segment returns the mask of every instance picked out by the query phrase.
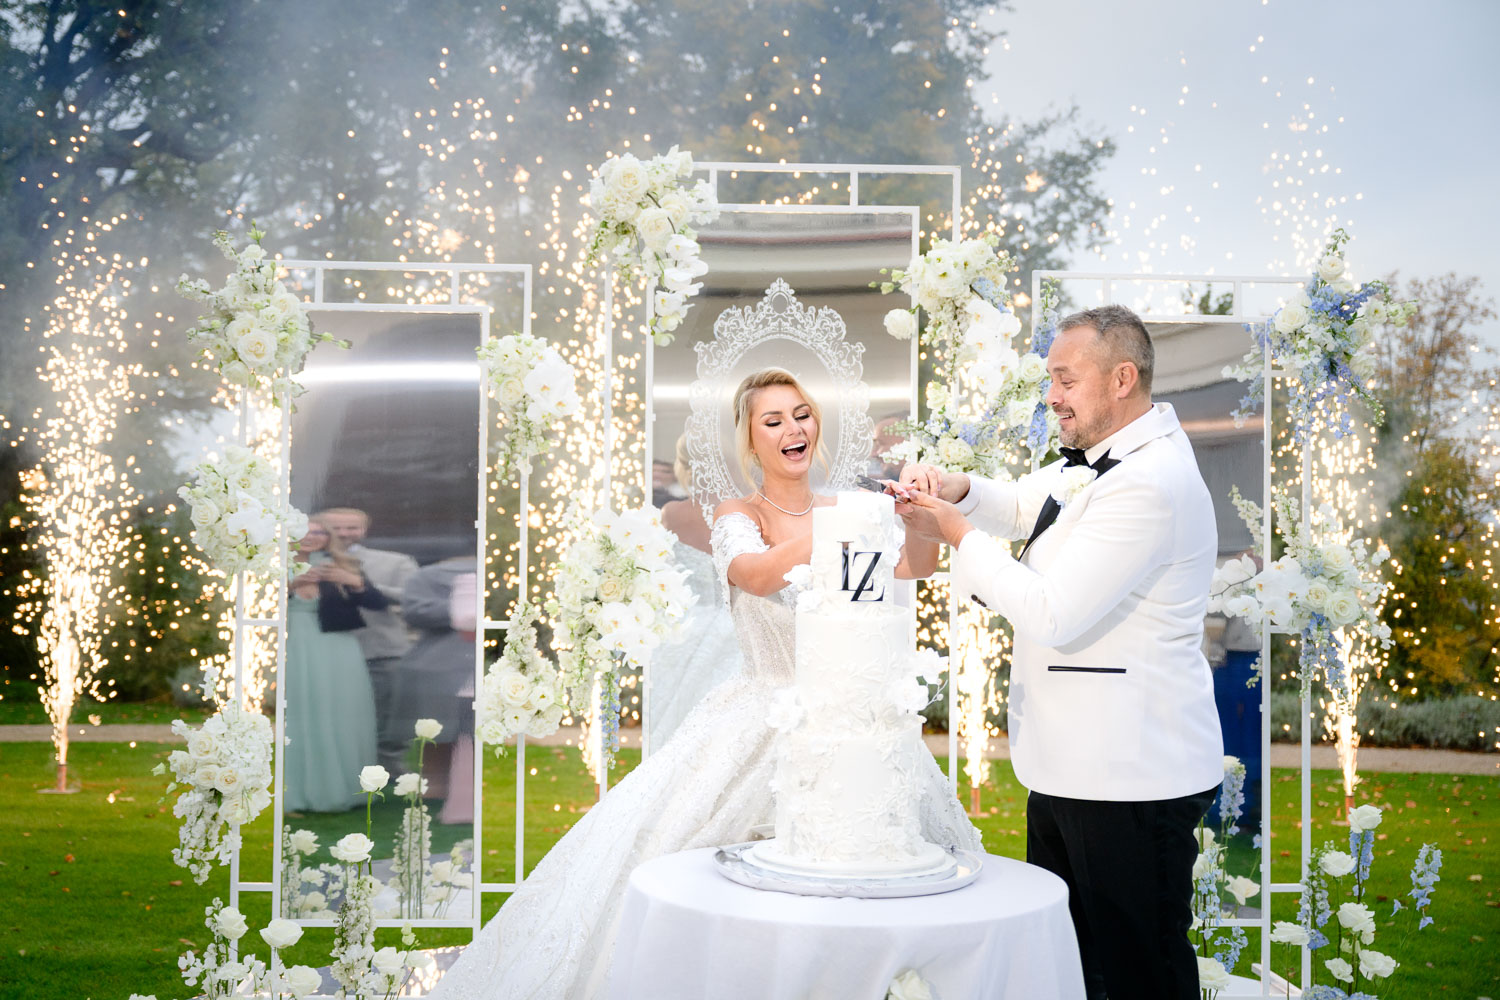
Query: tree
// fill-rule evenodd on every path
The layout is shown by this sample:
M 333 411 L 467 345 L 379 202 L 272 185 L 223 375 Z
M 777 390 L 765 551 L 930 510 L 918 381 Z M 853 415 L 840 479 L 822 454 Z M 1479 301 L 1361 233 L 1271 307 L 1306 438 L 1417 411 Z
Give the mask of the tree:
M 1419 310 L 1409 327 L 1386 329 L 1378 342 L 1379 366 L 1376 379 L 1387 409 L 1377 448 L 1379 467 L 1390 471 L 1390 522 L 1383 534 L 1392 551 L 1394 586 L 1385 617 L 1395 640 L 1386 679 L 1391 689 L 1410 695 L 1493 692 L 1500 635 L 1500 609 L 1497 605 L 1496 468 L 1492 447 L 1497 425 L 1499 367 L 1494 352 L 1481 342 L 1476 328 L 1495 315 L 1492 302 L 1483 296 L 1479 278 L 1450 275 L 1407 283 L 1400 296 L 1418 301 Z

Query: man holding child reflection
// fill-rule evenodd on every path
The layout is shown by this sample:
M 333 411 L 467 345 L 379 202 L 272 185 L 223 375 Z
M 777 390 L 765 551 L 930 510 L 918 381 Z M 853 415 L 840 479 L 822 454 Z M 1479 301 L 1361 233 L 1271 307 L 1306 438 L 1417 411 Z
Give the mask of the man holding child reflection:
M 389 603 L 383 610 L 363 609 L 364 627 L 355 633 L 364 655 L 375 699 L 379 763 L 395 775 L 405 770 L 403 759 L 412 735 L 410 731 L 396 732 L 390 726 L 396 673 L 413 642 L 409 629 L 402 619 L 400 606 L 404 587 L 418 569 L 417 561 L 406 553 L 370 548 L 364 544 L 370 525 L 369 514 L 352 506 L 325 509 L 317 515 L 357 562 L 371 584 Z

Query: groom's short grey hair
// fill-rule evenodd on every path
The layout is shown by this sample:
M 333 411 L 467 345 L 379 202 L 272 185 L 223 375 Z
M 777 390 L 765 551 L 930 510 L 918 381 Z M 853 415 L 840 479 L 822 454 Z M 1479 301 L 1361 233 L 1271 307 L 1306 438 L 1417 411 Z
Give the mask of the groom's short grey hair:
M 1059 325 L 1059 332 L 1076 327 L 1089 327 L 1099 335 L 1099 343 L 1105 354 L 1103 361 L 1108 368 L 1123 361 L 1130 361 L 1138 372 L 1141 392 L 1148 398 L 1151 394 L 1155 354 L 1150 335 L 1141 319 L 1129 308 L 1112 304 L 1074 313 L 1062 319 Z

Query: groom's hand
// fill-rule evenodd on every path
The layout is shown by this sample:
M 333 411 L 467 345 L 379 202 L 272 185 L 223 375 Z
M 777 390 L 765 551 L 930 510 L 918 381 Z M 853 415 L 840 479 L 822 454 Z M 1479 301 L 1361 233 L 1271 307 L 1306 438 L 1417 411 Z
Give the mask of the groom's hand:
M 973 527 L 967 520 L 951 503 L 923 492 L 913 491 L 910 495 L 908 503 L 896 506 L 896 510 L 908 529 L 919 537 L 947 544 L 956 548 L 965 536 Z
M 951 503 L 956 503 L 966 497 L 970 486 L 968 475 L 961 473 L 946 473 L 935 466 L 918 463 L 909 463 L 902 468 L 899 479 L 900 483 Z

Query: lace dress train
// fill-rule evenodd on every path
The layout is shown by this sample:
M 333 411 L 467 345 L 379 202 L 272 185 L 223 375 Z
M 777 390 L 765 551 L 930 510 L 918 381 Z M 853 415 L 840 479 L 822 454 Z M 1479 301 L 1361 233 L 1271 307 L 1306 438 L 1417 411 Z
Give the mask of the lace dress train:
M 670 740 L 615 787 L 556 844 L 441 980 L 432 996 L 441 1000 L 595 1000 L 603 995 L 625 886 L 635 866 L 667 853 L 745 841 L 752 826 L 773 821 L 774 805 L 770 787 L 774 763 L 774 732 L 766 723 L 772 694 L 792 680 L 794 657 L 792 587 L 773 598 L 761 598 L 727 586 L 727 565 L 739 554 L 767 549 L 755 523 L 742 515 L 728 515 L 716 521 L 713 534 L 714 559 L 744 656 L 744 674 L 715 687 L 687 716 Z M 923 835 L 937 843 L 979 850 L 979 838 L 934 760 L 926 756 L 921 808 Z

